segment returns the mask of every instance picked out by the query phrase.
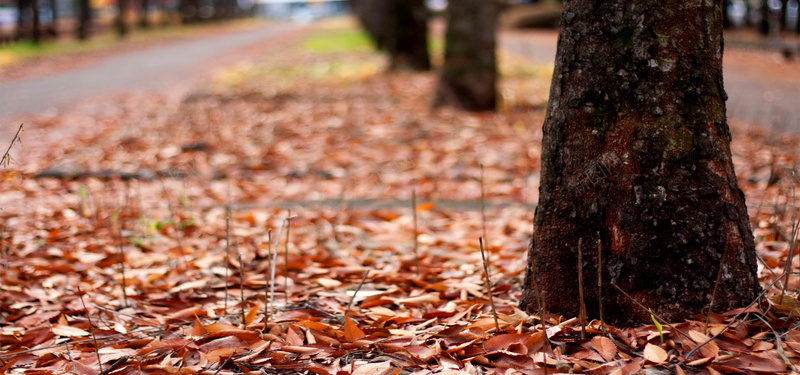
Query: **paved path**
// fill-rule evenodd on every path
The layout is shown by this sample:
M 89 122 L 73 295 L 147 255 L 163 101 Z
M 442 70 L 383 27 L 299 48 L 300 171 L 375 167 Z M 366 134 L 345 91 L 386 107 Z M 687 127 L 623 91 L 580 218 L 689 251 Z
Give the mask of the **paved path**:
M 250 30 L 231 32 L 217 36 L 205 36 L 140 50 L 116 54 L 77 68 L 50 74 L 3 82 L 0 76 L 0 131 L 11 132 L 9 119 L 23 119 L 26 114 L 40 114 L 52 108 L 61 109 L 82 100 L 128 92 L 161 91 L 190 82 L 196 83 L 201 80 L 210 78 L 213 68 L 236 62 L 231 56 L 240 56 L 245 51 L 273 43 L 290 31 L 297 30 L 298 26 L 282 23 L 269 23 Z M 14 130 L 20 124 L 13 123 Z
M 776 53 L 743 50 L 735 47 L 727 47 L 725 53 L 723 71 L 725 88 L 729 98 L 727 104 L 729 119 L 740 121 L 765 127 L 770 131 L 800 134 L 800 63 L 796 62 L 787 63 Z M 500 42 L 501 48 L 513 53 L 521 55 L 535 62 L 552 64 L 555 60 L 557 41 L 557 31 L 518 31 L 501 32 Z

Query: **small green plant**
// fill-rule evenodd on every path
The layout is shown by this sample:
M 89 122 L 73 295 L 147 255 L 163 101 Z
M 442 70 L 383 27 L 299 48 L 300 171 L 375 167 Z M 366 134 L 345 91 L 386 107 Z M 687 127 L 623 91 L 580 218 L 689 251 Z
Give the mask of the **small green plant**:
M 649 310 L 651 318 L 659 333 L 660 338 L 662 345 L 664 342 L 663 328 L 662 326 L 658 321 L 653 314 L 651 310 Z

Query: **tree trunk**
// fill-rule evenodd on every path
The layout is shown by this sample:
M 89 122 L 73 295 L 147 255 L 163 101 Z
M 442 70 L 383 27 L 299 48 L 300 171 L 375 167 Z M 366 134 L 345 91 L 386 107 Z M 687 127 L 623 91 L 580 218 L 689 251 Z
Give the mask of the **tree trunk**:
M 128 29 L 126 21 L 127 6 L 128 0 L 117 0 L 118 14 L 116 19 L 116 23 L 117 33 L 120 38 L 124 38 L 128 33 Z
M 89 0 L 79 0 L 78 3 L 79 8 L 78 21 L 78 28 L 77 32 L 79 40 L 87 40 L 90 34 L 91 16 L 91 5 Z
M 350 0 L 349 4 L 364 30 L 368 34 L 378 50 L 385 50 L 386 46 L 385 40 L 386 36 L 387 11 L 394 0 Z
M 32 14 L 33 23 L 32 30 L 32 39 L 35 44 L 40 44 L 42 37 L 40 8 L 38 0 L 31 0 L 30 3 Z
M 429 56 L 427 40 L 428 36 L 427 27 L 427 10 L 424 0 L 390 0 L 392 3 L 389 9 L 389 19 L 387 23 L 386 48 L 390 56 L 390 71 L 397 71 L 410 70 L 421 71 L 429 70 L 431 66 Z
M 603 2 L 569 1 L 565 3 L 547 114 L 543 127 L 541 183 L 521 306 L 531 312 L 538 312 L 537 284 L 543 294 L 548 312 L 577 317 L 579 302 L 577 266 L 578 243 L 582 241 L 584 293 L 588 317 L 599 317 L 598 289 L 602 294 L 605 321 L 619 325 L 649 323 L 651 315 L 610 285 L 614 283 L 656 314 L 674 322 L 707 311 L 715 291 L 714 311 L 724 311 L 751 303 L 759 292 L 753 238 L 742 192 L 737 185 L 729 146 L 731 135 L 726 122 L 722 69 L 722 1 L 683 0 L 645 1 L 612 0 Z M 602 247 L 602 288 L 597 288 L 598 246 Z
M 58 16 L 57 1 L 51 0 L 50 3 L 51 18 L 51 22 L 48 29 L 48 32 L 52 38 L 57 39 L 59 33 L 58 26 L 59 18 Z
M 495 109 L 497 100 L 496 81 L 497 72 L 495 51 L 496 43 L 495 35 L 499 6 L 495 1 L 479 0 L 450 0 L 447 10 L 447 24 L 445 57 L 433 105 L 450 105 L 464 109 L 476 111 Z
M 144 29 L 149 28 L 149 22 L 148 18 L 149 14 L 150 1 L 148 0 L 141 0 L 139 27 Z
M 26 12 L 31 6 L 31 0 L 17 0 L 17 15 L 16 34 L 15 38 L 19 40 L 25 38 L 27 34 L 26 31 L 27 26 L 24 20 L 23 16 Z

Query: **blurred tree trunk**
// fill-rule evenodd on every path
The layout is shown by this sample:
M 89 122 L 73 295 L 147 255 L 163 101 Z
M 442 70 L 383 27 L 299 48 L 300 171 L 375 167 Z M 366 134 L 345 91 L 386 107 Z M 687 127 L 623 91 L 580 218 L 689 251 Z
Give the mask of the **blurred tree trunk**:
M 388 24 L 386 43 L 386 48 L 390 56 L 390 70 L 395 71 L 410 70 L 423 71 L 431 69 L 428 47 L 428 40 L 427 23 L 428 13 L 424 0 L 393 0 L 393 6 L 389 8 L 390 16 Z
M 50 0 L 51 22 L 48 29 L 48 32 L 52 38 L 57 38 L 59 33 L 58 26 L 59 19 L 58 15 L 57 2 L 56 0 Z
M 17 13 L 18 11 L 16 30 L 16 39 L 24 39 L 27 35 L 26 30 L 27 26 L 24 20 L 23 16 L 31 6 L 31 0 L 17 0 Z
M 365 32 L 369 35 L 378 50 L 386 50 L 386 45 L 385 41 L 386 35 L 386 24 L 388 20 L 387 11 L 394 0 L 350 0 L 350 4 L 351 8 Z
M 390 70 L 430 70 L 430 61 L 427 40 L 428 39 L 427 24 L 428 13 L 424 0 L 351 0 L 350 4 L 363 27 L 373 40 L 378 50 L 385 50 L 390 56 Z
M 731 135 L 726 121 L 722 69 L 722 1 L 683 0 L 645 1 L 612 0 L 601 2 L 565 2 L 556 60 L 546 118 L 543 127 L 540 197 L 534 220 L 534 232 L 530 246 L 521 307 L 535 313 L 543 294 L 548 311 L 570 317 L 579 315 L 577 250 L 582 242 L 584 293 L 589 318 L 599 317 L 598 290 L 602 290 L 603 314 L 608 323 L 623 325 L 649 323 L 651 315 L 611 286 L 613 282 L 655 313 L 673 322 L 706 312 L 716 291 L 714 311 L 725 311 L 752 303 L 759 291 L 753 238 L 743 195 L 737 184 L 729 146 Z M 602 289 L 597 288 L 598 246 L 602 246 Z
M 32 39 L 35 44 L 40 44 L 42 37 L 40 8 L 38 0 L 31 0 L 30 3 L 32 14 L 33 25 L 32 28 Z
M 496 47 L 496 30 L 499 7 L 498 2 L 487 0 L 450 0 L 447 10 L 447 26 L 444 64 L 441 72 L 434 102 L 435 106 L 450 105 L 464 109 L 478 111 L 495 109 L 497 100 L 496 80 L 497 72 L 495 51 Z
M 90 0 L 78 0 L 78 25 L 77 34 L 79 40 L 88 40 L 90 33 L 91 20 L 92 14 Z
M 128 0 L 117 0 L 118 14 L 116 20 L 116 25 L 117 33 L 120 38 L 126 37 L 128 33 L 128 29 L 126 21 L 126 17 L 128 5 Z
M 149 14 L 150 1 L 148 0 L 140 0 L 141 2 L 139 25 L 141 29 L 142 28 L 145 29 L 149 27 L 149 22 L 148 18 Z

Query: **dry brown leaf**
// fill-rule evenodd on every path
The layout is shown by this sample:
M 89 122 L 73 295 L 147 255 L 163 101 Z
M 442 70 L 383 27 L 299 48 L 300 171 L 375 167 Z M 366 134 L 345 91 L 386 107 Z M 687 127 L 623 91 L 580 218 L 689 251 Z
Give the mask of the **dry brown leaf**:
M 344 335 L 347 342 L 353 343 L 367 335 L 348 317 L 350 316 L 345 316 Z
M 643 354 L 644 359 L 656 364 L 661 364 L 665 363 L 668 358 L 667 352 L 662 348 L 656 345 L 649 343 L 647 343 L 644 349 Z
M 592 338 L 591 343 L 592 348 L 596 350 L 602 357 L 606 362 L 613 360 L 616 355 L 618 350 L 615 344 L 609 338 L 602 336 L 596 336 Z

